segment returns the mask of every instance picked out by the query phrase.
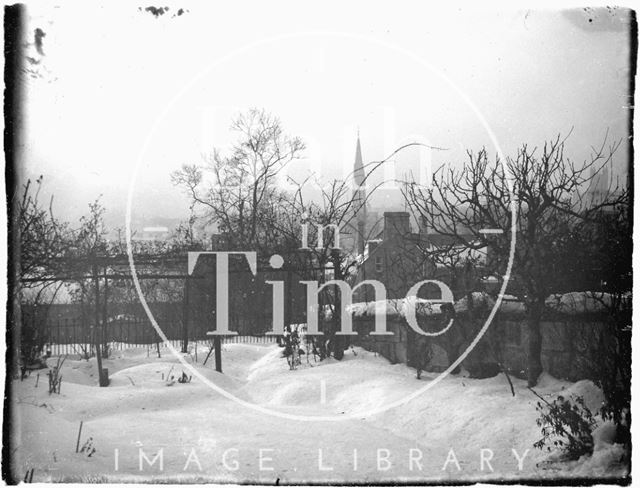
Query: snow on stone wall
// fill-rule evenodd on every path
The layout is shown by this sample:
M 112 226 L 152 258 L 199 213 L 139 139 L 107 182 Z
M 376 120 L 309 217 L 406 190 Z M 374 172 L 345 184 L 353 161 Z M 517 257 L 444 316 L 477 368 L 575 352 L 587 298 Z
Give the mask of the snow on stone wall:
M 429 316 L 441 314 L 441 304 L 414 297 L 407 297 L 409 298 L 381 300 L 369 302 L 360 302 L 347 306 L 347 310 L 351 313 L 353 317 L 371 317 L 385 313 L 388 317 L 396 317 L 406 318 L 411 306 L 414 307 L 417 316 Z
M 383 314 L 390 318 L 405 318 L 411 306 L 415 307 L 416 317 L 427 317 L 439 315 L 443 312 L 443 303 L 439 303 L 429 300 L 412 297 L 400 299 L 393 299 L 354 303 L 346 307 L 353 317 L 372 317 Z M 546 303 L 547 311 L 568 315 L 575 315 L 607 313 L 614 301 L 612 294 L 600 292 L 570 292 L 563 294 L 555 294 L 548 297 Z M 470 308 L 479 311 L 489 311 L 494 307 L 496 302 L 494 298 L 484 292 L 473 292 L 471 295 L 472 307 L 469 307 L 469 301 L 467 295 L 453 304 L 456 314 L 468 313 Z M 501 314 L 512 316 L 524 315 L 526 311 L 525 303 L 510 295 L 503 295 L 499 310 Z M 625 306 L 630 304 L 631 300 L 630 294 L 623 299 Z M 325 318 L 330 318 L 332 314 L 328 313 Z

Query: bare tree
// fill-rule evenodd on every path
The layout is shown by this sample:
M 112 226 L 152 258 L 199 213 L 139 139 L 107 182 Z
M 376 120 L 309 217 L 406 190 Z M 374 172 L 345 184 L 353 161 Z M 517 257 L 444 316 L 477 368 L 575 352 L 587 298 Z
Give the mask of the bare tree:
M 106 237 L 107 231 L 104 221 L 105 208 L 97 198 L 95 201 L 89 204 L 89 214 L 80 217 L 80 227 L 73 232 L 73 246 L 67 257 L 67 270 L 78 276 L 77 281 L 79 288 L 75 296 L 79 297 L 82 303 L 93 303 L 93 319 L 89 322 L 93 324 L 90 330 L 91 341 L 94 345 L 98 364 L 100 386 L 107 386 L 102 376 L 102 355 L 108 356 L 108 348 L 104 331 L 104 326 L 108 300 L 106 279 L 103 288 L 100 282 L 100 273 L 107 275 L 106 261 L 109 256 L 109 245 Z
M 53 279 L 60 270 L 60 258 L 66 254 L 71 244 L 69 227 L 54 216 L 53 207 L 53 195 L 50 199 L 47 207 L 43 206 L 40 199 L 44 177 L 40 176 L 34 183 L 29 179 L 22 188 L 22 195 L 17 205 L 18 229 L 13 230 L 19 235 L 19 249 L 17 253 L 18 269 L 18 283 L 12 290 L 12 320 L 13 332 L 21 342 L 20 346 L 23 362 L 31 362 L 41 353 L 45 338 L 34 322 L 22 328 L 23 319 L 20 313 L 21 304 L 28 302 L 33 305 L 32 309 L 41 305 L 45 318 L 48 307 L 54 300 L 62 284 Z M 30 289 L 29 296 L 25 296 L 24 289 Z M 36 321 L 35 314 L 31 319 Z
M 360 200 L 354 195 L 351 184 L 347 181 L 334 180 L 318 186 L 322 189 L 320 201 L 311 201 L 304 198 L 304 190 L 308 180 L 301 183 L 292 182 L 297 186 L 294 194 L 278 200 L 279 209 L 271 213 L 267 221 L 268 227 L 288 241 L 294 243 L 293 249 L 288 255 L 289 265 L 297 275 L 306 280 L 316 281 L 321 285 L 332 279 L 337 280 L 347 279 L 358 264 L 358 257 L 352 252 L 340 247 L 339 238 L 341 231 L 354 228 L 350 224 L 359 208 L 367 202 Z M 327 307 L 334 318 L 334 326 L 329 330 L 323 330 L 324 336 L 313 340 L 321 359 L 331 354 L 338 359 L 342 358 L 344 345 L 335 335 L 339 327 L 339 315 L 335 311 L 340 309 L 340 297 L 333 288 L 322 288 L 319 299 L 320 313 Z M 307 247 L 301 249 L 302 225 L 307 229 Z M 319 228 L 323 229 L 320 235 Z
M 377 226 L 362 230 L 354 223 L 360 211 L 366 206 L 379 187 L 385 183 L 384 181 L 374 184 L 369 183 L 378 168 L 397 154 L 408 147 L 423 145 L 418 143 L 409 143 L 398 148 L 382 160 L 370 162 L 364 166 L 364 173 L 359 187 L 354 189 L 353 183 L 355 172 L 347 176 L 346 180 L 315 181 L 321 190 L 320 200 L 312 201 L 306 198 L 304 190 L 309 181 L 298 182 L 292 181 L 296 190 L 293 195 L 281 201 L 284 210 L 279 213 L 283 218 L 269 222 L 269 226 L 290 240 L 300 243 L 301 225 L 306 225 L 308 247 L 292 254 L 292 260 L 299 274 L 306 279 L 315 280 L 321 285 L 331 280 L 343 280 L 353 285 L 364 258 L 355 247 L 351 249 L 340 246 L 336 240 L 338 235 L 350 235 L 366 242 L 373 237 L 372 233 Z M 320 312 L 328 311 L 331 318 L 331 328 L 324 331 L 327 340 L 320 345 L 321 355 L 324 353 L 323 348 L 329 341 L 329 349 L 325 353 L 333 353 L 334 357 L 340 359 L 347 344 L 345 337 L 336 334 L 341 328 L 340 318 L 342 307 L 342 298 L 335 287 L 326 287 L 321 290 L 319 300 Z M 415 248 L 415 243 L 410 243 L 407 247 Z M 318 229 L 323 229 L 321 237 Z M 407 257 L 410 253 L 401 255 Z
M 58 271 L 59 265 L 58 259 L 63 256 L 70 244 L 69 239 L 69 226 L 55 218 L 53 211 L 53 195 L 50 200 L 48 207 L 43 207 L 40 201 L 40 193 L 42 189 L 43 176 L 40 176 L 36 181 L 34 190 L 31 179 L 24 185 L 22 197 L 19 205 L 20 247 L 20 278 L 49 278 Z
M 204 226 L 213 225 L 218 238 L 216 251 L 256 251 L 261 258 L 276 253 L 284 254 L 294 248 L 295 242 L 275 232 L 270 223 L 281 218 L 281 201 L 288 198 L 278 184 L 285 168 L 291 163 L 301 157 L 305 147 L 301 139 L 287 135 L 279 119 L 264 110 L 254 108 L 238 115 L 232 122 L 229 130 L 238 137 L 228 152 L 216 147 L 211 153 L 204 156 L 202 164 L 186 165 L 171 175 L 173 183 L 184 190 L 191 201 L 192 216 Z M 247 276 L 238 276 L 233 285 L 237 288 L 230 295 L 230 319 L 237 330 L 241 319 L 253 318 L 255 327 L 260 322 L 264 309 L 257 287 L 257 281 Z
M 272 236 L 263 216 L 273 210 L 273 203 L 279 199 L 282 191 L 276 186 L 278 175 L 287 165 L 300 157 L 305 147 L 301 139 L 286 135 L 279 119 L 265 111 L 254 108 L 238 116 L 232 123 L 230 129 L 238 135 L 238 140 L 227 155 L 218 148 L 205 157 L 204 165 L 187 165 L 172 174 L 172 183 L 184 189 L 191 200 L 192 208 L 200 212 L 205 221 L 215 224 L 230 248 L 258 250 L 274 246 L 267 240 Z
M 508 290 L 526 302 L 528 331 L 528 384 L 533 387 L 542 371 L 541 356 L 542 339 L 540 323 L 546 299 L 562 279 L 562 246 L 565 239 L 578 222 L 592 220 L 603 209 L 613 207 L 625 198 L 625 191 L 608 186 L 604 195 L 597 201 L 589 201 L 588 197 L 602 168 L 609 164 L 619 144 L 607 146 L 606 137 L 601 146 L 594 149 L 590 160 L 577 164 L 564 155 L 565 140 L 558 137 L 540 149 L 522 145 L 515 159 L 507 158 L 504 164 L 497 158 L 492 163 L 484 149 L 475 154 L 468 152 L 468 159 L 460 169 L 442 167 L 434 173 L 431 187 L 423 187 L 413 182 L 405 187 L 404 192 L 407 201 L 427 223 L 434 233 L 450 237 L 457 245 L 470 250 L 488 249 L 487 267 L 500 277 L 506 272 L 511 252 L 511 208 L 515 208 L 516 245 L 513 256 L 512 282 Z M 495 228 L 501 234 L 487 234 L 480 231 Z

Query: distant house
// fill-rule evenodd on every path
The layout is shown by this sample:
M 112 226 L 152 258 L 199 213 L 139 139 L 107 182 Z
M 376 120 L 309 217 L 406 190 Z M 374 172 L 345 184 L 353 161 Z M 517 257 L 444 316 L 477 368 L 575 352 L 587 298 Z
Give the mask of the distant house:
M 472 270 L 467 270 L 452 263 L 449 267 L 433 257 L 434 251 L 445 246 L 455 249 L 456 244 L 453 239 L 443 235 L 429 234 L 424 227 L 418 232 L 413 232 L 410 223 L 410 214 L 406 212 L 385 212 L 382 231 L 374 238 L 366 243 L 362 263 L 356 277 L 356 284 L 366 280 L 376 280 L 384 283 L 387 293 L 387 298 L 392 299 L 403 298 L 415 283 L 424 280 L 438 280 L 448 285 L 456 297 L 460 296 L 462 290 L 469 289 L 464 280 L 470 280 Z M 439 299 L 441 295 L 440 289 L 434 283 L 421 287 L 417 296 L 421 298 Z M 361 301 L 370 301 L 375 299 L 372 287 L 359 287 L 355 296 Z M 486 251 L 481 251 L 476 253 L 481 269 Z M 460 248 L 459 255 L 463 257 L 470 252 Z M 480 270 L 477 267 L 473 272 L 477 274 Z
M 168 239 L 170 234 L 169 228 L 165 226 L 145 226 L 140 234 L 135 236 L 136 240 L 145 241 L 149 241 L 153 242 L 164 241 Z

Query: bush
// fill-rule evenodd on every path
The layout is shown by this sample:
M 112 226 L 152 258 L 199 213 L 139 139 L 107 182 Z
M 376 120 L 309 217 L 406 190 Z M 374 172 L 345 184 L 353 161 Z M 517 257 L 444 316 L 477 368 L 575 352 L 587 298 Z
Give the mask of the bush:
M 59 357 L 55 366 L 49 370 L 48 374 L 49 380 L 49 394 L 55 393 L 60 394 L 60 391 L 62 379 L 61 370 L 63 364 L 66 359 L 66 356 L 62 357 Z
M 585 334 L 576 355 L 576 361 L 579 368 L 586 378 L 590 379 L 602 390 L 606 400 L 599 412 L 604 420 L 613 420 L 616 425 L 620 426 L 626 424 L 625 413 L 631 410 L 631 318 L 628 314 L 624 319 L 619 316 L 611 319 L 607 324 L 607 328 L 603 330 L 598 329 L 590 331 L 590 334 Z
M 609 319 L 605 322 L 606 328 L 585 328 L 576 347 L 576 364 L 583 377 L 590 379 L 603 391 L 605 401 L 599 411 L 602 420 L 612 420 L 616 426 L 616 432 L 615 443 L 624 445 L 626 453 L 627 464 L 630 458 L 631 446 L 631 435 L 630 431 L 631 415 L 631 383 L 632 371 L 631 336 L 632 324 L 631 310 L 613 310 Z
M 596 424 L 592 413 L 585 404 L 583 397 L 579 396 L 572 396 L 570 401 L 561 396 L 549 403 L 536 393 L 542 401 L 537 402 L 536 410 L 540 412 L 540 416 L 536 421 L 537 425 L 541 428 L 542 438 L 534 444 L 535 448 L 542 449 L 546 447 L 548 451 L 552 451 L 552 446 L 559 449 L 570 459 L 575 460 L 586 454 L 591 455 L 593 451 L 593 442 L 592 431 Z
M 42 326 L 37 323 L 35 319 L 26 315 L 22 322 L 21 335 L 21 361 L 23 365 L 27 367 L 37 363 L 42 354 L 47 341 L 47 337 L 42 330 Z

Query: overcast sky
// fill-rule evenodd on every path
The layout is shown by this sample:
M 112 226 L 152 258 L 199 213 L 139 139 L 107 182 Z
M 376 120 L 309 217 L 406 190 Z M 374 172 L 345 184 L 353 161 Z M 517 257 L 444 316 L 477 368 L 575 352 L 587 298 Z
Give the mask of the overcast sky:
M 256 106 L 277 114 L 289 134 L 301 136 L 307 143 L 306 159 L 291 167 L 291 175 L 299 179 L 314 170 L 324 180 L 345 175 L 352 169 L 358 127 L 365 161 L 381 159 L 397 146 L 416 139 L 446 149 L 430 153 L 433 166 L 460 163 L 467 149 L 496 151 L 489 129 L 506 155 L 513 155 L 518 144 L 541 145 L 548 139 L 571 132 L 566 151 L 575 161 L 588 157 L 591 146 L 600 144 L 608 130 L 610 141 L 624 140 L 614 162 L 617 174 L 625 173 L 628 108 L 629 52 L 628 12 L 621 10 L 589 10 L 497 11 L 474 9 L 432 10 L 426 2 L 398 2 L 375 5 L 369 2 L 216 2 L 184 5 L 168 3 L 169 13 L 156 17 L 132 4 L 83 2 L 30 7 L 28 54 L 38 60 L 38 77 L 26 80 L 26 133 L 23 161 L 27 176 L 45 174 L 46 190 L 55 193 L 57 215 L 73 220 L 86 211 L 87 203 L 102 194 L 112 223 L 123 224 L 126 195 L 137 160 L 142 160 L 135 193 L 134 216 L 153 226 L 156 217 L 185 217 L 188 203 L 170 183 L 170 173 L 185 163 L 199 163 L 201 153 L 214 146 L 223 148 L 230 143 L 228 126 L 235 112 Z M 418 169 L 421 155 L 414 151 L 399 156 L 397 176 Z M 41 55 L 34 44 L 33 33 L 37 27 L 45 31 Z M 181 5 L 189 10 L 182 15 L 173 16 Z

